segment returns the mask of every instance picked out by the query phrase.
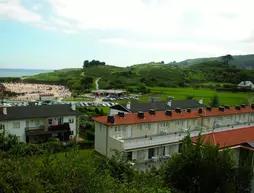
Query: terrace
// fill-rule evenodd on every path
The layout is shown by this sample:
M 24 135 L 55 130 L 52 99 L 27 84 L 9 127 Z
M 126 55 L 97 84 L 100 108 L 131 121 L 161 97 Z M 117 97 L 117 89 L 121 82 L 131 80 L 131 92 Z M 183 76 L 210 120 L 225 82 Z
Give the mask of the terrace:
M 27 140 L 27 142 L 40 142 L 45 141 L 52 137 L 56 137 L 57 138 L 61 141 L 65 141 L 69 140 L 70 135 L 72 135 L 72 132 L 68 123 L 65 123 L 63 124 L 52 126 L 47 127 L 42 125 L 37 127 L 29 127 L 25 128 L 25 132 Z

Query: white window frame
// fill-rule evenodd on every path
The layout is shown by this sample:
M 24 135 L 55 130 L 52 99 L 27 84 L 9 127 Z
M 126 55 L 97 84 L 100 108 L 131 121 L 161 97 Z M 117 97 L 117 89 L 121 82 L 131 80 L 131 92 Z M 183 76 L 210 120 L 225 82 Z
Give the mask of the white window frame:
M 20 127 L 20 121 L 13 121 L 12 125 L 13 127 L 13 129 L 19 129 Z

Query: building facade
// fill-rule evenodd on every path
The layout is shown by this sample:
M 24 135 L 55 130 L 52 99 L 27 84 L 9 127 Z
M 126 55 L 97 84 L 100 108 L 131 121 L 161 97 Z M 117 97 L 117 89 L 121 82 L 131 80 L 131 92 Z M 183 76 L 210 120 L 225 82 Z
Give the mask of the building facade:
M 179 151 L 179 143 L 189 132 L 192 137 L 199 135 L 201 131 L 203 135 L 213 132 L 219 132 L 227 130 L 232 130 L 247 127 L 254 125 L 254 105 L 249 106 L 243 105 L 235 107 L 206 108 L 202 108 L 195 110 L 190 109 L 184 110 L 180 109 L 161 111 L 157 111 L 151 110 L 147 112 L 129 113 L 124 113 L 120 112 L 116 115 L 112 116 L 104 116 L 94 117 L 95 125 L 95 150 L 108 157 L 114 155 L 115 151 L 124 152 L 128 159 L 139 168 L 143 169 L 153 165 L 158 165 L 174 153 Z
M 6 134 L 9 134 L 17 136 L 20 142 L 30 142 L 34 143 L 47 141 L 48 139 L 53 137 L 57 138 L 61 141 L 67 141 L 72 138 L 78 135 L 77 127 L 78 123 L 78 114 L 74 106 L 66 105 L 39 105 L 31 104 L 27 106 L 15 107 L 1 107 L 0 116 L 0 130 Z

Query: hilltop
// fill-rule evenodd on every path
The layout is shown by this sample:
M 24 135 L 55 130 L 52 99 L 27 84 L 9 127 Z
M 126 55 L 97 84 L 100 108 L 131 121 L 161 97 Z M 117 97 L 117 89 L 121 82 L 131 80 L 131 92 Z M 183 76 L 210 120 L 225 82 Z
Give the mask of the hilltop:
M 231 57 L 233 57 L 232 60 L 229 61 L 229 64 L 234 65 L 237 67 L 247 69 L 254 69 L 254 54 L 249 54 L 251 55 L 235 55 Z M 221 56 L 219 57 L 201 58 L 192 59 L 188 59 L 177 63 L 175 64 L 182 66 L 189 66 L 198 64 L 208 62 L 218 61 L 222 61 Z
M 210 58 L 186 60 L 185 62 L 165 64 L 162 62 L 154 62 L 142 64 L 138 64 L 127 67 L 120 67 L 104 64 L 106 63 L 91 65 L 87 65 L 83 68 L 57 70 L 53 72 L 44 73 L 24 78 L 24 82 L 49 83 L 64 84 L 74 91 L 81 93 L 95 88 L 95 79 L 100 78 L 99 82 L 100 88 L 123 88 L 133 92 L 145 92 L 147 87 L 153 87 L 157 86 L 162 87 L 204 87 L 215 88 L 229 86 L 231 87 L 243 80 L 249 80 L 254 82 L 254 70 L 250 67 L 246 68 L 247 60 L 249 65 L 252 57 L 254 62 L 254 55 L 250 55 L 246 56 L 233 56 L 231 60 L 227 62 L 223 61 L 220 57 L 214 58 Z M 239 63 L 239 61 L 246 61 L 246 63 Z M 237 62 L 237 66 L 233 64 Z

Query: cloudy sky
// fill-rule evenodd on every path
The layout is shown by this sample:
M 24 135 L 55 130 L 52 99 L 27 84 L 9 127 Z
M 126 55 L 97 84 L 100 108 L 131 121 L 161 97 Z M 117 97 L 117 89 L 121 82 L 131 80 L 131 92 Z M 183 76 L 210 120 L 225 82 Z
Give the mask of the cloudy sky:
M 96 59 L 104 61 L 109 64 L 124 66 L 139 63 L 154 61 L 163 61 L 167 62 L 183 60 L 189 58 L 216 56 L 228 54 L 247 54 L 254 53 L 254 0 L 248 0 L 0 0 L 0 67 L 21 68 L 56 69 L 70 67 L 80 67 L 85 59 L 91 60 Z

